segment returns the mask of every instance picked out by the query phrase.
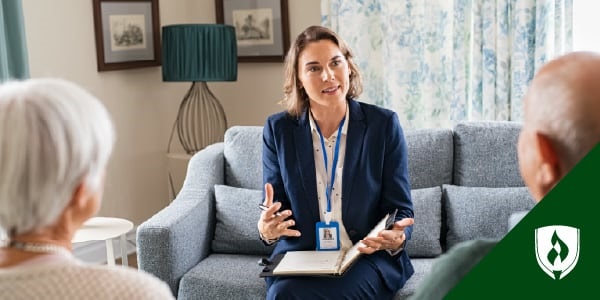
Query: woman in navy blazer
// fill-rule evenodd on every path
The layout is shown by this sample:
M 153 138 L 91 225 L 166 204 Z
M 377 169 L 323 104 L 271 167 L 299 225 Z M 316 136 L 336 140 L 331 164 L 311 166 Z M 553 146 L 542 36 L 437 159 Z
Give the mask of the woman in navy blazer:
M 270 116 L 264 126 L 263 139 L 263 179 L 265 183 L 265 210 L 259 219 L 258 228 L 261 238 L 268 244 L 277 243 L 272 255 L 298 250 L 315 250 L 317 246 L 316 223 L 325 221 L 326 212 L 330 212 L 331 220 L 340 224 L 338 234 L 343 248 L 361 241 L 360 251 L 365 254 L 341 277 L 267 277 L 267 299 L 391 299 L 415 271 L 404 248 L 412 233 L 413 212 L 407 166 L 407 147 L 397 115 L 392 111 L 356 101 L 362 89 L 359 73 L 349 48 L 332 30 L 319 26 L 310 26 L 298 36 L 287 55 L 285 65 L 286 81 L 284 86 L 286 111 Z M 398 210 L 393 228 L 381 231 L 377 237 L 364 238 L 378 222 L 394 209 Z

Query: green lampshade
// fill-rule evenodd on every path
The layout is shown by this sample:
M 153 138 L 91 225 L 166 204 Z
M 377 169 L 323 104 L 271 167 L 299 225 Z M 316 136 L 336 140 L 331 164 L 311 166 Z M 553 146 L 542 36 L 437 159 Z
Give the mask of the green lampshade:
M 162 26 L 162 65 L 163 81 L 237 81 L 237 48 L 234 26 L 219 24 L 177 24 L 179 25 Z

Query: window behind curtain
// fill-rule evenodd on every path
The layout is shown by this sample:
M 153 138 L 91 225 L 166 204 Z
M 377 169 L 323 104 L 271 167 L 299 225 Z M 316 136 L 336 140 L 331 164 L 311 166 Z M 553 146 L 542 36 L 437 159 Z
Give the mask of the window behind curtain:
M 578 0 L 573 1 L 573 50 L 582 50 L 600 52 L 600 39 L 598 36 L 598 28 L 600 28 L 600 20 L 598 17 L 598 11 L 600 11 L 600 1 Z

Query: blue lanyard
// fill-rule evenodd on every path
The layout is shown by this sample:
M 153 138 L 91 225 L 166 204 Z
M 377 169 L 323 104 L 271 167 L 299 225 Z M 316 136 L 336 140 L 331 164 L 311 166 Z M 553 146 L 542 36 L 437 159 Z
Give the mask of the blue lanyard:
M 336 139 L 336 144 L 334 150 L 334 156 L 332 164 L 331 179 L 327 184 L 326 189 L 327 208 L 327 212 L 331 212 L 331 195 L 335 178 L 336 172 L 336 168 L 338 160 L 339 152 L 339 148 L 341 137 L 342 128 L 345 122 L 345 116 L 340 123 Z M 328 161 L 326 149 L 323 136 L 319 126 L 315 120 L 315 124 L 320 137 L 325 167 L 326 175 L 327 173 L 328 165 Z

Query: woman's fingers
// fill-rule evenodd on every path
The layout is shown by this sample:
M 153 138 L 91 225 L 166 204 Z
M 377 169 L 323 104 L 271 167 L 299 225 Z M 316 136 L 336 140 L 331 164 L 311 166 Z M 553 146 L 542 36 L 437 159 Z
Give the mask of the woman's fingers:
M 298 230 L 288 229 L 296 224 L 294 219 L 288 219 L 292 214 L 291 210 L 287 210 L 277 213 L 277 210 L 281 208 L 281 203 L 275 202 L 269 210 L 263 211 L 259 220 L 259 225 L 258 223 L 259 230 L 263 236 L 269 239 L 276 239 L 282 236 L 300 236 L 301 234 Z
M 285 229 L 282 235 L 286 236 L 290 236 L 297 237 L 301 236 L 301 235 L 300 231 L 296 230 L 289 229 Z
M 272 204 L 273 206 L 273 197 L 274 193 L 272 185 L 270 183 L 266 183 L 265 186 L 265 199 L 263 203 L 263 205 L 267 207 L 271 207 Z
M 371 254 L 381 249 L 381 243 L 373 238 L 371 236 L 360 241 L 364 246 L 360 247 L 358 247 L 359 252 L 366 254 Z
M 275 218 L 273 222 L 275 229 L 280 236 L 282 235 L 289 236 L 300 236 L 300 232 L 297 230 L 290 229 L 291 226 L 292 228 L 295 224 L 295 220 L 291 219 L 285 219 L 291 216 L 291 211 L 287 210 L 283 212 L 282 211 L 282 215 Z
M 403 229 L 414 224 L 414 219 L 412 218 L 404 218 L 400 220 L 395 222 L 393 228 L 393 230 L 405 230 Z
M 361 241 L 365 244 L 365 246 L 376 251 L 381 250 L 395 250 L 401 247 L 405 240 L 404 231 L 386 230 L 381 232 L 379 236 L 375 237 L 367 237 Z

